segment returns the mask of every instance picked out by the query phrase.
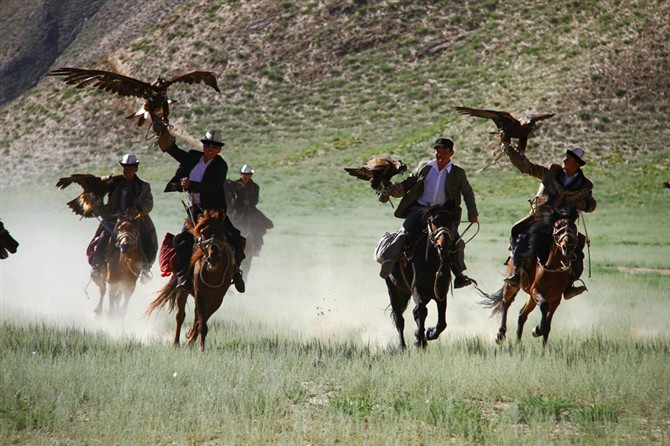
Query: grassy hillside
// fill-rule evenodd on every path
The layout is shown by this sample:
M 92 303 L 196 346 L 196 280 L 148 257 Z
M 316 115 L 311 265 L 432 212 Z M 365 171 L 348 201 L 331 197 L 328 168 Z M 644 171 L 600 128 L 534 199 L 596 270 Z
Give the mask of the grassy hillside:
M 490 160 L 490 153 L 495 147 L 491 122 L 456 115 L 450 108 L 456 105 L 504 109 L 518 115 L 532 111 L 551 111 L 558 114 L 542 126 L 529 151 L 538 162 L 558 158 L 566 146 L 581 145 L 608 170 L 623 162 L 650 162 L 649 170 L 666 168 L 668 163 L 652 166 L 670 133 L 664 121 L 669 105 L 670 69 L 667 55 L 670 41 L 669 4 L 659 1 L 508 2 L 504 5 L 496 1 L 368 2 L 322 2 L 228 1 L 215 3 L 195 0 L 179 6 L 135 40 L 81 65 L 120 70 L 145 81 L 197 68 L 216 72 L 222 91 L 220 95 L 202 86 L 173 86 L 173 123 L 182 134 L 198 137 L 208 128 L 223 128 L 229 143 L 224 153 L 234 169 L 248 162 L 266 175 L 266 191 L 280 197 L 297 188 L 320 188 L 336 199 L 369 192 L 340 175 L 341 166 L 363 163 L 370 155 L 393 152 L 411 165 L 427 154 L 431 141 L 440 134 L 456 140 L 459 162 L 469 168 L 480 167 Z M 143 140 L 145 133 L 122 118 L 141 104 L 140 100 L 118 98 L 101 92 L 68 88 L 57 79 L 45 78 L 36 88 L 4 107 L 0 120 L 3 190 L 25 182 L 51 186 L 54 177 L 75 171 L 107 172 L 123 152 L 134 150 L 144 162 L 145 176 L 166 179 L 174 164 Z M 109 23 L 110 8 L 103 8 Z

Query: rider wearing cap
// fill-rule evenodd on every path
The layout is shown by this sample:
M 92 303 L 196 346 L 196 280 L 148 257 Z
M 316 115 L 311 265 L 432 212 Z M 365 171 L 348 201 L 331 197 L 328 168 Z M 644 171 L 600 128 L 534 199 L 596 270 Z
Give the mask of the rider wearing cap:
M 558 209 L 563 210 L 573 208 L 585 212 L 593 212 L 596 207 L 596 200 L 592 197 L 593 183 L 585 177 L 581 168 L 584 164 L 585 151 L 581 148 L 568 149 L 561 165 L 553 164 L 549 167 L 542 166 L 530 162 L 526 156 L 507 145 L 506 152 L 513 165 L 521 172 L 542 180 L 539 190 L 531 203 L 531 210 L 528 216 L 514 224 L 512 228 L 510 242 L 512 250 L 511 260 L 514 266 L 514 273 L 504 281 L 512 286 L 518 287 L 520 282 L 519 269 L 526 261 L 529 248 L 528 231 L 531 222 L 537 213 Z M 574 282 L 579 279 L 583 271 L 583 250 L 585 239 L 584 235 L 580 234 L 576 253 L 576 257 L 571 263 L 570 285 L 564 292 L 564 298 L 569 299 L 586 291 L 586 286 L 575 287 Z
M 438 138 L 433 146 L 435 159 L 428 162 L 422 162 L 404 181 L 394 184 L 387 189 L 386 193 L 380 196 L 381 201 L 388 199 L 388 195 L 402 198 L 394 214 L 397 218 L 405 218 L 401 231 L 405 237 L 397 237 L 395 244 L 406 245 L 411 243 L 419 234 L 422 228 L 421 215 L 421 210 L 427 206 L 442 205 L 451 201 L 458 214 L 454 230 L 457 231 L 461 213 L 461 195 L 466 205 L 469 222 L 474 223 L 478 222 L 478 214 L 474 192 L 468 180 L 464 169 L 452 163 L 451 158 L 454 152 L 454 144 L 452 140 L 445 138 Z M 456 255 L 452 264 L 452 271 L 454 275 L 454 288 L 461 288 L 472 283 L 470 279 L 462 273 L 466 268 L 464 260 L 464 253 L 465 243 L 460 238 L 456 246 Z M 398 254 L 393 258 L 386 260 L 382 265 L 380 276 L 385 279 L 391 273 L 399 255 L 402 251 L 402 247 L 394 246 L 388 251 Z
M 220 155 L 221 149 L 225 144 L 222 139 L 221 131 L 216 130 L 208 131 L 202 141 L 203 152 L 195 150 L 185 151 L 176 146 L 175 138 L 165 129 L 159 134 L 158 143 L 161 149 L 169 154 L 180 163 L 175 175 L 167 184 L 164 192 L 184 191 L 189 193 L 191 204 L 188 218 L 195 222 L 204 209 L 222 210 L 226 212 L 227 208 L 225 199 L 224 186 L 228 170 L 228 165 Z M 194 238 L 185 224 L 180 234 L 174 236 L 174 243 L 176 254 L 176 260 L 175 264 L 177 280 L 177 287 L 188 290 L 192 290 L 192 280 L 190 268 L 190 260 L 193 252 Z M 233 282 L 238 292 L 244 293 L 245 286 L 239 266 L 244 258 L 243 243 L 240 231 L 235 228 L 229 218 L 224 218 L 224 226 L 230 235 L 230 242 L 235 252 L 236 262 L 238 269 L 233 275 Z
M 134 154 L 127 152 L 119 162 L 122 167 L 122 174 L 111 177 L 112 184 L 106 206 L 109 215 L 116 216 L 123 213 L 127 213 L 132 216 L 141 215 L 140 222 L 140 232 L 141 248 L 145 259 L 141 264 L 140 279 L 145 282 L 151 279 L 150 269 L 155 260 L 158 248 L 157 237 L 155 227 L 149 215 L 153 207 L 153 199 L 149 183 L 142 180 L 137 176 L 139 161 Z M 105 253 L 108 243 L 111 238 L 111 230 L 115 225 L 116 221 L 101 221 L 97 230 L 87 249 L 89 263 L 92 267 L 91 278 L 96 281 L 100 278 L 102 266 L 105 260 Z

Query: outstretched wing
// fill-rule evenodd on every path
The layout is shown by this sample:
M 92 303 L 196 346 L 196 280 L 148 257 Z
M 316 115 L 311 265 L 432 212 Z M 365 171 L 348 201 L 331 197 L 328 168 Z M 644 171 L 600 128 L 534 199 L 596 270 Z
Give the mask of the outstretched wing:
M 177 82 L 181 82 L 189 84 L 196 84 L 202 82 L 209 86 L 215 90 L 220 93 L 219 87 L 218 87 L 215 75 L 211 72 L 201 71 L 194 71 L 178 75 L 164 82 L 166 87 L 172 84 Z
M 103 202 L 104 195 L 111 191 L 113 183 L 113 177 L 107 177 L 101 178 L 90 174 L 76 174 L 66 177 L 60 178 L 56 184 L 57 188 L 64 189 L 74 183 L 80 185 L 84 191 L 79 196 L 67 203 L 68 207 L 76 214 L 84 218 L 99 217 L 107 218 L 106 209 Z
M 519 121 L 509 113 L 504 111 L 489 110 L 483 109 L 477 109 L 466 107 L 454 107 L 459 113 L 493 120 L 499 130 L 519 125 Z
M 526 120 L 530 120 L 535 122 L 547 119 L 552 117 L 556 114 L 554 113 L 533 113 L 528 115 L 523 119 Z
M 101 70 L 92 70 L 69 67 L 62 67 L 49 72 L 48 76 L 62 76 L 65 83 L 69 85 L 73 85 L 77 88 L 83 88 L 89 86 L 117 94 L 124 97 L 130 97 L 130 96 L 148 99 L 151 95 L 152 88 L 150 84 L 136 79 L 113 72 Z

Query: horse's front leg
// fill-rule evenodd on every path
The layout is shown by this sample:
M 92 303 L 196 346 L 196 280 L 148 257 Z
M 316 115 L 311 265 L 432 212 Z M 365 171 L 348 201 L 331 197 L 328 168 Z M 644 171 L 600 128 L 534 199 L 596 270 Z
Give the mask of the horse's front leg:
M 124 318 L 127 313 L 130 298 L 134 292 L 136 287 L 136 285 L 134 282 L 126 286 L 125 286 L 122 294 L 120 300 L 123 299 L 119 309 L 119 317 Z
M 428 311 L 426 305 L 422 303 L 417 303 L 413 311 L 414 318 L 417 326 L 415 333 L 415 339 L 416 337 L 415 345 L 418 347 L 425 348 L 427 345 L 425 330 L 425 320 L 427 316 Z
M 446 319 L 447 299 L 446 296 L 441 300 L 436 302 L 437 309 L 438 319 L 436 326 L 429 328 L 426 333 L 428 340 L 434 340 L 438 338 L 442 332 L 446 329 L 447 326 Z
M 517 333 L 517 342 L 520 342 L 524 325 L 527 319 L 529 314 L 532 312 L 536 305 L 535 301 L 531 295 L 529 295 L 528 299 L 520 311 L 518 320 Z

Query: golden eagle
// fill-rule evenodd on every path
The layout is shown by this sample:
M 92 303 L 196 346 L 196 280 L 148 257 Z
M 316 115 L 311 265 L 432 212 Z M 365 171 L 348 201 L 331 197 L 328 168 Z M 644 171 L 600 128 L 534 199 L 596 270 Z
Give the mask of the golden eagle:
M 107 207 L 103 202 L 104 196 L 112 190 L 115 176 L 100 177 L 90 174 L 73 174 L 71 176 L 60 178 L 56 184 L 57 188 L 64 189 L 73 183 L 80 185 L 84 190 L 79 196 L 67 203 L 68 207 L 76 214 L 83 218 L 100 217 L 104 219 L 109 219 Z
M 145 99 L 145 104 L 141 109 L 126 118 L 131 119 L 138 116 L 137 124 L 140 128 L 149 117 L 153 122 L 160 121 L 165 125 L 169 125 L 169 103 L 173 102 L 167 97 L 167 90 L 170 85 L 179 82 L 190 84 L 204 83 L 220 93 L 215 76 L 212 72 L 200 71 L 194 71 L 178 75 L 166 80 L 159 78 L 151 83 L 145 82 L 110 71 L 81 69 L 79 68 L 63 67 L 48 72 L 49 76 L 64 76 L 63 81 L 69 85 L 74 85 L 78 88 L 83 88 L 89 85 L 99 89 L 117 94 L 124 97 L 136 97 Z
M 527 141 L 537 122 L 546 119 L 553 117 L 555 113 L 536 113 L 530 114 L 518 120 L 509 113 L 504 111 L 487 110 L 464 107 L 455 107 L 456 110 L 463 114 L 494 120 L 499 132 L 493 132 L 498 134 L 501 142 L 511 144 L 511 138 L 518 139 L 517 150 L 521 153 L 525 152 Z
M 407 166 L 401 161 L 391 157 L 376 157 L 371 159 L 364 165 L 358 168 L 344 168 L 349 174 L 363 180 L 369 181 L 372 188 L 379 194 L 386 188 L 391 185 L 391 179 L 395 174 L 406 172 Z

